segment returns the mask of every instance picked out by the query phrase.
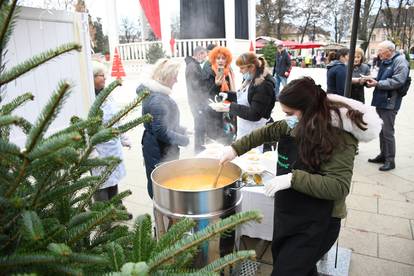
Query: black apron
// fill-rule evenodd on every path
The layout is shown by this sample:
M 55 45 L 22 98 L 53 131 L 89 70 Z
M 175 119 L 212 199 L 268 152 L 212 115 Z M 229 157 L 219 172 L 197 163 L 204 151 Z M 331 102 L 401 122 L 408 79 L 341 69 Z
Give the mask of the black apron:
M 314 271 L 316 262 L 320 259 L 325 252 L 320 252 L 323 246 L 325 235 L 327 234 L 330 223 L 333 206 L 333 201 L 319 199 L 296 191 L 292 189 L 288 189 L 277 192 L 275 195 L 274 223 L 272 247 L 273 263 L 272 276 L 300 276 L 311 275 Z M 297 169 L 306 170 L 305 166 L 300 161 L 298 157 L 298 149 L 294 138 L 289 136 L 283 136 L 278 143 L 278 152 L 277 175 L 287 174 L 293 169 Z

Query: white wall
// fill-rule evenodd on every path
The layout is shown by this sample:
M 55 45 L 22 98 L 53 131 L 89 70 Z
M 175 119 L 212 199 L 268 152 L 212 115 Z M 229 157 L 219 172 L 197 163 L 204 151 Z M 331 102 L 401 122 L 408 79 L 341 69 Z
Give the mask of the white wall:
M 71 42 L 76 42 L 82 45 L 82 53 L 74 51 L 59 57 L 29 72 L 7 85 L 4 102 L 5 104 L 17 96 L 26 92 L 30 92 L 35 95 L 35 100 L 26 104 L 14 113 L 25 118 L 33 123 L 42 109 L 48 101 L 50 96 L 57 87 L 58 82 L 63 79 L 71 81 L 74 85 L 71 94 L 59 115 L 49 129 L 49 132 L 60 129 L 68 125 L 71 116 L 76 115 L 84 117 L 94 98 L 92 76 L 92 70 L 90 62 L 90 49 L 89 34 L 86 14 L 74 13 L 63 11 L 49 11 L 31 8 L 21 8 L 14 32 L 7 47 L 6 62 L 6 69 L 24 61 L 28 58 L 45 50 L 52 49 L 61 44 Z M 14 129 L 11 135 L 13 141 L 19 145 L 25 144 L 23 133 L 19 130 Z

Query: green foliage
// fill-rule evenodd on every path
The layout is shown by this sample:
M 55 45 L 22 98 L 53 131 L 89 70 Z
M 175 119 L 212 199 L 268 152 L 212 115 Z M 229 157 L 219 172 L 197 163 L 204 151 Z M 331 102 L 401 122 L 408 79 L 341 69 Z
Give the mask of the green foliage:
M 176 275 L 217 275 L 222 268 L 239 260 L 254 257 L 254 252 L 239 252 L 220 259 L 199 271 L 191 269 L 191 262 L 200 244 L 211 238 L 221 234 L 248 220 L 258 220 L 261 216 L 254 212 L 234 215 L 189 237 L 185 234 L 195 226 L 193 221 L 185 219 L 173 226 L 157 243 L 152 232 L 153 226 L 149 215 L 138 217 L 132 230 L 121 224 L 129 218 L 120 201 L 132 193 L 125 190 L 107 202 L 92 202 L 92 196 L 108 178 L 121 161 L 117 157 L 96 158 L 91 156 L 94 146 L 111 139 L 118 139 L 120 134 L 151 120 L 151 116 L 143 116 L 121 124 L 120 120 L 137 107 L 149 93 L 145 91 L 103 125 L 101 106 L 110 94 L 122 82 L 116 81 L 100 92 L 90 109 L 87 118 L 72 117 L 67 127 L 49 134 L 51 125 L 58 115 L 71 91 L 71 84 L 62 80 L 32 124 L 16 115 L 16 110 L 34 98 L 30 93 L 19 95 L 7 103 L 2 102 L 0 108 L 0 270 L 2 275 Z M 79 45 L 69 43 L 38 55 L 4 71 L 6 62 L 0 59 L 0 86 L 15 80 L 24 74 L 52 59 L 73 50 L 81 50 Z M 0 1 L 0 46 L 0 58 L 12 32 L 15 19 L 16 1 Z M 23 129 L 24 148 L 14 144 L 10 137 L 11 130 L 17 127 Z M 91 176 L 90 171 L 97 168 L 101 169 L 101 175 Z M 162 49 L 155 47 L 151 56 L 163 54 Z
M 275 62 L 276 48 L 275 43 L 272 41 L 271 41 L 265 45 L 262 50 L 263 52 L 263 56 L 269 66 L 273 67 Z
M 151 64 L 155 64 L 160 58 L 164 58 L 166 56 L 161 44 L 159 43 L 155 43 L 150 46 L 149 47 L 146 53 L 146 58 L 148 63 Z

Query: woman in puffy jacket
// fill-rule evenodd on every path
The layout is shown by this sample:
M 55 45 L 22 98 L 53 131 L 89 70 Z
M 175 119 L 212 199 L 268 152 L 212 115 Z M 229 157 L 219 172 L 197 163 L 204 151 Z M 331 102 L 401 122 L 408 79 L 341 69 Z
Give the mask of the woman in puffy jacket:
M 152 121 L 144 124 L 145 129 L 142 138 L 142 148 L 146 170 L 147 180 L 147 190 L 150 197 L 153 198 L 153 191 L 151 178 L 151 174 L 158 163 L 178 159 L 180 151 L 179 146 L 185 146 L 189 144 L 189 139 L 186 134 L 186 129 L 179 125 L 180 119 L 180 113 L 176 102 L 171 98 L 172 88 L 177 81 L 178 70 L 180 65 L 178 61 L 166 59 L 162 59 L 157 62 L 151 78 L 143 82 L 137 89 L 137 94 L 143 90 L 148 90 L 151 94 L 143 101 L 142 112 L 143 115 L 148 114 L 152 115 Z

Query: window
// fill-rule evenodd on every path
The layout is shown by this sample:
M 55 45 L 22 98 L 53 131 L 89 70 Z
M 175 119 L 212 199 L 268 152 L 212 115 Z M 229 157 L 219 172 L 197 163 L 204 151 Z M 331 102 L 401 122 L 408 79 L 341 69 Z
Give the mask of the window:
M 371 49 L 371 55 L 375 55 L 376 51 L 375 49 Z
M 235 0 L 235 38 L 238 39 L 249 39 L 249 34 L 248 29 L 249 25 L 248 8 L 248 0 Z
M 371 41 L 375 42 L 376 40 L 376 36 L 374 33 L 371 38 Z

